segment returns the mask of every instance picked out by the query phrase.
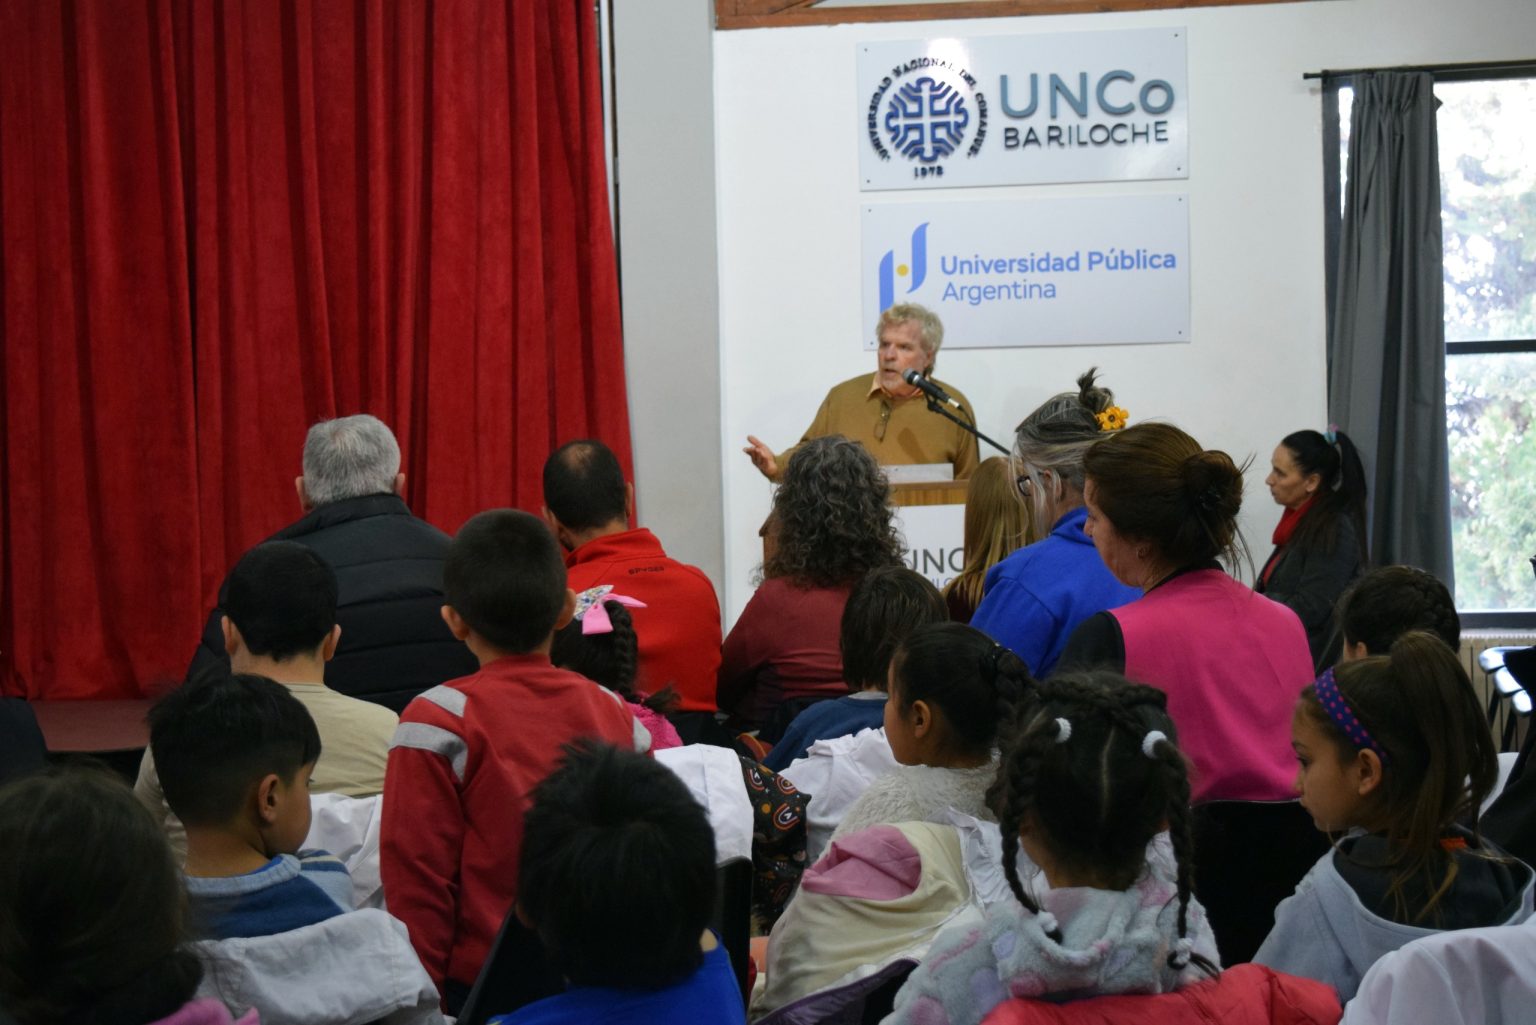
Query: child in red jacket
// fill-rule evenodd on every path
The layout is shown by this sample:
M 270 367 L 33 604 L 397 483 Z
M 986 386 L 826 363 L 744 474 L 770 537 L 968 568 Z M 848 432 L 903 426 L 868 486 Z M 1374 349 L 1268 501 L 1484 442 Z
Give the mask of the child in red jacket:
M 559 762 L 562 746 L 585 736 L 645 752 L 650 742 L 620 698 L 574 673 L 553 667 L 548 656 L 553 632 L 570 620 L 575 606 L 558 543 L 540 519 L 515 510 L 490 510 L 469 519 L 452 542 L 444 566 L 445 622 L 481 663 L 479 672 L 425 691 L 406 708 L 391 747 L 386 776 L 381 837 L 381 872 L 389 910 L 408 925 L 414 947 L 444 997 L 445 1009 L 455 1014 L 473 984 L 516 894 L 524 815 L 533 789 Z

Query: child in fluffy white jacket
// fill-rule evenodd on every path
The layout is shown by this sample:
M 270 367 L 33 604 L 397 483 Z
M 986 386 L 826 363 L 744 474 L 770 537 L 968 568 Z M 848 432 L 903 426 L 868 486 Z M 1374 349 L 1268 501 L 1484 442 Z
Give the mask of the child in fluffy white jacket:
M 1189 785 L 1185 759 L 1176 746 L 1162 691 L 1129 683 L 1115 673 L 1063 674 L 1031 689 L 1007 741 L 990 802 L 1000 821 L 1004 869 L 1017 900 L 988 907 L 983 924 L 959 923 L 941 932 L 899 993 L 889 1022 L 898 1025 L 974 1025 L 1009 998 L 1046 996 L 1063 1000 L 1106 994 L 1168 992 L 1216 974 L 1216 947 L 1203 910 L 1190 893 Z M 1038 901 L 1020 882 L 1017 865 L 1020 847 L 1043 872 L 1051 888 Z M 1164 827 L 1171 832 L 1175 876 L 1148 864 L 1148 845 Z

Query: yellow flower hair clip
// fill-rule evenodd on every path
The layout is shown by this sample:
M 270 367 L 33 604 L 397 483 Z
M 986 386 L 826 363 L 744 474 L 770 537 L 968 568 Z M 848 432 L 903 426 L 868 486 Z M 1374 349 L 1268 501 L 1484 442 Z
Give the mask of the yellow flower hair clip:
M 1120 407 L 1111 405 L 1101 412 L 1094 414 L 1102 432 L 1117 431 L 1123 429 L 1127 424 L 1129 415 L 1127 410 Z

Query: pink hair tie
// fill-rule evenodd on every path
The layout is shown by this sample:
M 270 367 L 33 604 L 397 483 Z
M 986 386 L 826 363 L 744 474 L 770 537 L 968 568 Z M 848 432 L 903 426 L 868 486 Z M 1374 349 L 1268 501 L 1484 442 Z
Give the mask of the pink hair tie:
M 585 590 L 577 595 L 574 618 L 581 623 L 583 635 L 612 633 L 613 627 L 612 622 L 604 602 L 613 601 L 630 608 L 645 608 L 647 604 L 630 596 L 613 593 L 613 585 L 599 585 Z

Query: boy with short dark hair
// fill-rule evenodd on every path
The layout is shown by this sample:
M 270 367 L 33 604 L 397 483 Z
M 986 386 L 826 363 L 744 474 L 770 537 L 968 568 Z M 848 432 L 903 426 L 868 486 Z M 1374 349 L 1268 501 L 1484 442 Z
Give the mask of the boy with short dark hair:
M 567 992 L 534 1003 L 495 1021 L 499 1025 L 570 1025 L 621 1020 L 632 1025 L 686 1021 L 723 1025 L 745 1022 L 743 1002 L 726 951 L 708 927 L 715 894 L 715 840 L 706 815 L 674 773 L 647 758 L 605 745 L 585 744 L 569 748 L 563 764 L 539 785 L 525 823 L 518 916 L 538 934 L 551 960 L 572 986 Z
M 840 622 L 840 648 L 845 680 L 851 692 L 848 696 L 816 702 L 794 718 L 763 764 L 780 773 L 796 760 L 805 757 L 812 743 L 883 726 L 890 664 L 896 650 L 918 626 L 948 621 L 948 607 L 941 593 L 927 578 L 903 565 L 871 569 L 851 591 Z
M 556 766 L 563 745 L 584 736 L 644 751 L 650 740 L 618 697 L 578 675 L 552 666 L 547 656 L 554 631 L 570 621 L 575 606 L 558 543 L 542 521 L 518 510 L 491 510 L 470 519 L 451 543 L 444 570 L 444 621 L 480 660 L 479 672 L 426 691 L 407 707 L 391 747 L 383 805 L 381 872 L 390 911 L 408 924 L 412 941 L 452 1014 L 462 1005 L 517 894 L 524 811 L 535 786 Z
M 322 746 L 309 711 L 280 684 L 256 675 L 215 676 L 185 686 L 162 699 L 149 713 L 150 743 L 167 803 L 187 829 L 186 881 L 194 930 L 209 939 L 266 936 L 310 925 L 351 910 L 351 882 L 344 865 L 324 852 L 298 852 L 311 824 L 309 781 Z
M 337 622 L 338 577 L 314 550 L 293 541 L 271 541 L 253 547 L 240 558 L 227 578 L 219 626 L 233 672 L 257 675 L 279 682 L 306 706 L 323 741 L 325 752 L 315 766 L 311 791 L 366 798 L 382 792 L 389 745 L 399 717 L 383 706 L 341 694 L 325 685 L 326 666 L 336 650 L 341 630 Z M 163 823 L 175 851 L 185 853 L 180 823 L 168 815 L 152 752 L 145 753 L 134 790 L 138 798 Z
M 309 782 L 321 752 L 320 736 L 306 707 L 285 686 L 260 676 L 243 674 L 202 678 L 170 694 L 150 711 L 151 745 L 167 801 L 186 827 L 187 853 L 185 880 L 196 953 L 206 963 L 203 991 L 235 1009 L 257 1007 L 272 1022 L 386 1021 L 397 1025 L 441 1025 L 439 994 L 417 961 L 403 925 L 379 909 L 352 910 L 352 884 L 344 864 L 323 851 L 299 850 L 311 825 Z
M 1439 637 L 1454 651 L 1460 651 L 1460 619 L 1453 598 L 1444 583 L 1424 570 L 1405 565 L 1377 567 L 1361 576 L 1339 600 L 1337 618 L 1343 641 L 1341 661 L 1351 661 L 1373 655 L 1386 655 L 1399 637 L 1412 630 L 1423 630 Z

